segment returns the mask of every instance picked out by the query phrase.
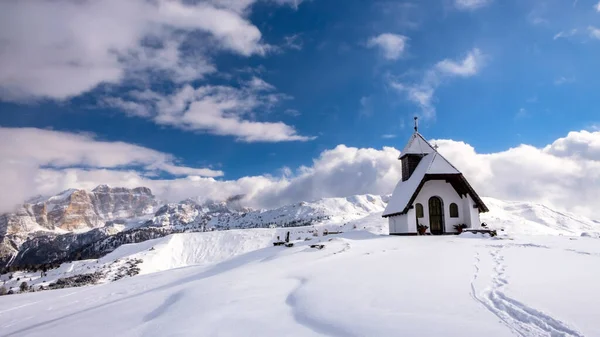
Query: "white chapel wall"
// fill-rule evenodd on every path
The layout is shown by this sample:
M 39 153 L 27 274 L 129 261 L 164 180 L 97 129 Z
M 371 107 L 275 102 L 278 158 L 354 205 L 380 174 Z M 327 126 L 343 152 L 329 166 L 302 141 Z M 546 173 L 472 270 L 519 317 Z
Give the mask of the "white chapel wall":
M 397 216 L 392 216 L 388 218 L 389 228 L 389 230 L 391 234 L 400 233 L 409 233 L 408 228 L 408 219 L 407 215 L 395 215 Z
M 428 201 L 433 196 L 437 196 L 441 198 L 443 202 L 445 232 L 455 232 L 454 225 L 465 223 L 466 218 L 470 217 L 470 212 L 466 212 L 464 205 L 465 202 L 469 202 L 465 198 L 461 198 L 451 185 L 442 180 L 432 180 L 426 182 L 412 205 L 416 207 L 416 203 L 422 203 L 424 210 L 424 217 L 417 219 L 419 223 L 430 227 Z M 459 209 L 459 218 L 450 218 L 449 207 L 451 203 L 456 203 Z M 411 211 L 415 211 L 414 207 Z M 413 212 L 413 217 L 416 215 Z
M 413 207 L 411 210 L 410 208 L 407 214 L 408 232 L 411 233 L 417 233 L 417 228 L 416 211 Z
M 470 195 L 461 198 L 451 185 L 442 180 L 433 180 L 425 183 L 419 194 L 407 214 L 389 217 L 388 221 L 390 233 L 417 233 L 417 222 L 430 227 L 428 203 L 431 196 L 437 196 L 441 198 L 443 203 L 444 223 L 445 232 L 448 233 L 456 232 L 453 225 L 464 224 L 471 228 L 480 228 L 479 210 L 473 207 L 475 203 Z M 449 208 L 451 203 L 456 203 L 459 211 L 459 218 L 450 218 Z M 422 203 L 424 212 L 424 218 L 416 218 L 416 203 Z
M 389 229 L 390 234 L 408 234 L 406 233 L 416 234 L 417 232 L 416 224 L 415 209 L 410 209 L 407 214 L 388 217 L 388 221 Z
M 468 196 L 464 199 L 462 206 L 462 213 L 466 215 L 465 218 L 465 224 L 470 228 L 474 227 L 473 226 L 473 220 L 471 214 L 472 205 L 473 203 L 471 198 L 470 195 L 466 195 Z
M 475 203 L 469 194 L 468 198 L 470 207 L 470 216 L 471 228 L 480 228 L 481 223 L 480 218 L 479 209 L 474 207 Z

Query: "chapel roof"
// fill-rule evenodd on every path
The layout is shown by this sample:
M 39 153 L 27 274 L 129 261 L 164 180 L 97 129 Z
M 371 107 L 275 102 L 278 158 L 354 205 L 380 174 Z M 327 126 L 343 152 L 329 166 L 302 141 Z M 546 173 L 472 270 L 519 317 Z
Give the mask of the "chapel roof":
M 401 158 L 406 155 L 413 154 L 427 154 L 437 152 L 432 145 L 424 139 L 424 138 L 419 132 L 415 131 L 402 151 L 400 157 Z

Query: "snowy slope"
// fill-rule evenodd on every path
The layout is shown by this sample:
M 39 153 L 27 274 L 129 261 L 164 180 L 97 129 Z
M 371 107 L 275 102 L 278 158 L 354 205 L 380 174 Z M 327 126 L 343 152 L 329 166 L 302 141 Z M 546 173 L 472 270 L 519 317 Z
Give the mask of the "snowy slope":
M 49 270 L 44 277 L 40 272 L 29 272 L 19 271 L 12 273 L 0 275 L 0 281 L 4 281 L 6 287 L 16 292 L 21 282 L 25 281 L 36 290 L 41 286 L 45 287 L 61 278 L 71 277 L 83 274 L 101 273 L 100 284 L 116 280 L 126 276 L 127 268 L 132 265 L 139 269 L 139 275 L 194 265 L 205 265 L 218 263 L 239 255 L 270 246 L 279 236 L 282 240 L 289 230 L 291 240 L 299 241 L 317 239 L 314 235 L 323 235 L 323 229 L 340 230 L 341 226 L 319 226 L 317 227 L 300 227 L 285 229 L 256 229 L 203 232 L 179 233 L 156 239 L 134 244 L 125 244 L 102 258 L 70 262 L 61 264 L 59 268 Z M 375 219 L 380 221 L 381 217 L 378 213 Z
M 399 336 L 600 336 L 600 325 L 596 317 L 597 296 L 596 281 L 600 274 L 600 247 L 598 239 L 578 236 L 582 232 L 600 232 L 598 223 L 575 215 L 554 211 L 537 204 L 485 199 L 491 210 L 483 219 L 492 227 L 505 229 L 497 239 L 464 236 L 428 237 L 387 237 L 387 221 L 381 217 L 382 206 L 366 196 L 349 206 L 349 214 L 339 213 L 316 225 L 290 228 L 265 228 L 177 234 L 136 244 L 124 245 L 100 259 L 68 263 L 49 272 L 43 283 L 33 275 L 32 283 L 41 285 L 64 276 L 101 271 L 105 273 L 103 283 L 121 277 L 134 263 L 142 275 L 98 286 L 47 291 L 0 297 L 0 336 L 78 336 L 84 333 L 90 337 L 110 335 L 131 336 L 195 335 L 208 336 Z M 346 203 L 339 199 L 322 206 L 322 212 L 309 212 L 305 217 L 312 218 L 343 208 Z M 290 230 L 294 248 L 274 247 L 270 243 Z M 285 210 L 302 212 L 309 209 L 301 204 Z M 323 251 L 309 248 L 314 243 L 325 244 Z M 270 221 L 283 218 L 274 213 L 264 217 Z M 323 236 L 324 229 L 344 233 Z M 357 212 L 356 204 L 374 205 Z M 14 274 L 23 279 L 32 275 Z
M 272 247 L 256 250 L 213 265 L 189 267 L 130 278 L 100 286 L 0 297 L 0 330 L 3 336 L 164 336 L 485 336 L 600 336 L 600 324 L 597 319 L 597 278 L 600 274 L 600 246 L 597 239 L 550 236 L 520 236 L 510 239 L 488 239 L 459 237 L 400 237 L 380 236 L 364 231 L 354 231 L 332 238 L 320 238 L 326 246 L 323 250 L 310 249 L 304 241 L 292 248 Z
M 186 233 L 174 234 L 166 237 L 135 244 L 124 245 L 99 260 L 105 263 L 118 259 L 127 258 L 140 259 L 144 262 L 140 265 L 141 274 L 149 273 L 194 265 L 204 265 L 221 262 L 235 256 L 266 247 L 270 246 L 279 231 L 272 229 L 256 229 L 252 230 L 237 230 L 200 233 Z
M 507 233 L 520 234 L 533 234 L 538 235 L 542 234 L 553 235 L 579 235 L 584 232 L 600 232 L 600 223 L 587 218 L 566 212 L 559 212 L 541 204 L 526 202 L 504 201 L 491 198 L 482 198 L 491 211 L 481 215 L 481 220 L 494 228 L 503 228 Z

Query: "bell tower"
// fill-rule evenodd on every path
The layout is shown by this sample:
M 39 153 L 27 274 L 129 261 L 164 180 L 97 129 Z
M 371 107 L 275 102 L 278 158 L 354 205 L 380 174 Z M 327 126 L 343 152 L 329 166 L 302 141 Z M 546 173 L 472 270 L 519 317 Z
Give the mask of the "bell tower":
M 422 136 L 418 131 L 418 117 L 414 117 L 414 132 L 406 146 L 402 152 L 400 158 L 402 166 L 402 181 L 408 180 L 415 170 L 423 157 L 428 154 L 436 151 Z

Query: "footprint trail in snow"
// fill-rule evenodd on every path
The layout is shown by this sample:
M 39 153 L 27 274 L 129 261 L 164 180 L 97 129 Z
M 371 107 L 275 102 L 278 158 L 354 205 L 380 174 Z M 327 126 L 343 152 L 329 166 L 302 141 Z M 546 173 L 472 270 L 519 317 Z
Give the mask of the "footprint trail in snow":
M 565 323 L 523 303 L 505 294 L 504 288 L 508 283 L 505 277 L 505 269 L 504 258 L 501 253 L 503 246 L 496 246 L 490 253 L 494 264 L 493 275 L 491 286 L 478 294 L 475 288 L 475 282 L 479 275 L 480 269 L 479 265 L 480 261 L 479 252 L 475 256 L 475 273 L 471 283 L 472 297 L 483 305 L 500 319 L 509 328 L 518 336 L 529 337 L 583 337 L 584 335 L 575 329 L 569 326 Z

